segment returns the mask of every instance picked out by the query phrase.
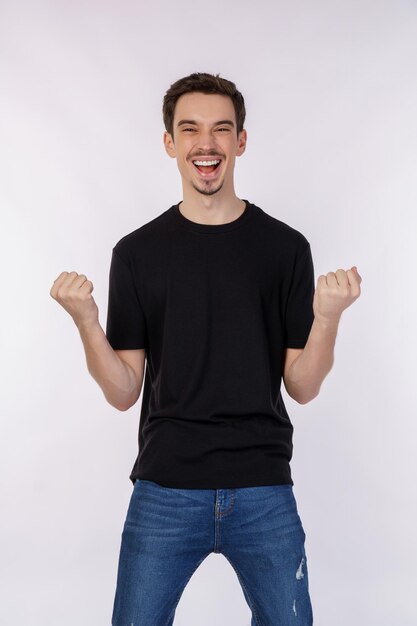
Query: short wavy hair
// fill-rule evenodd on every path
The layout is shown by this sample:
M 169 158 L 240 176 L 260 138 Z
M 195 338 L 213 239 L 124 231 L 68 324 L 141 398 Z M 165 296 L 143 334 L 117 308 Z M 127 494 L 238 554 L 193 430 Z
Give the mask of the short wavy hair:
M 244 99 L 241 93 L 237 90 L 236 85 L 232 82 L 219 76 L 219 74 L 214 75 L 207 73 L 193 73 L 188 76 L 182 78 L 173 83 L 167 91 L 163 100 L 163 119 L 166 131 L 173 137 L 173 122 L 176 104 L 179 98 L 186 93 L 197 92 L 208 94 L 218 94 L 230 97 L 233 103 L 236 117 L 237 135 L 243 130 L 246 114 Z

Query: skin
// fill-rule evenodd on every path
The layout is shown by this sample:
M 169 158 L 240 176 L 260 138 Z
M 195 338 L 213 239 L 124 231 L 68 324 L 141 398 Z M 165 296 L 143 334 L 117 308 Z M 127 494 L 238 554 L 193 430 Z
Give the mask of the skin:
M 245 207 L 244 201 L 236 196 L 234 186 L 234 170 L 236 158 L 245 152 L 247 139 L 247 130 L 237 131 L 234 107 L 230 98 L 216 94 L 189 93 L 180 97 L 176 105 L 172 135 L 165 131 L 163 137 L 165 149 L 169 156 L 176 159 L 182 182 L 183 200 L 178 207 L 185 217 L 198 223 L 215 225 L 233 221 L 241 215 Z M 140 395 L 144 376 L 145 350 L 112 350 L 98 319 L 98 308 L 92 295 L 93 283 L 82 273 L 63 271 L 54 282 L 49 293 L 71 316 L 79 331 L 84 346 L 89 372 L 101 387 L 108 402 L 123 411 L 134 405 Z M 335 341 L 342 313 L 360 296 L 362 279 L 355 265 L 347 270 L 339 269 L 318 277 L 313 302 L 314 320 L 304 349 L 285 349 L 283 381 L 288 394 L 299 403 L 305 404 L 318 395 L 322 382 L 333 366 Z M 209 159 L 221 157 L 221 163 L 215 175 L 209 179 L 198 172 L 192 162 L 194 158 Z M 228 119 L 232 124 L 218 123 Z

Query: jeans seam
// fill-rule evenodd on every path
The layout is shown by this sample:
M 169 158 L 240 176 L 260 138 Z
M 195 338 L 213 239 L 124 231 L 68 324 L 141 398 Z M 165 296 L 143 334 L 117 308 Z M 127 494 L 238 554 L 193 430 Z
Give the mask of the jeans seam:
M 235 497 L 235 491 L 234 489 L 231 493 L 231 498 L 230 503 L 228 509 L 221 511 L 220 512 L 219 518 L 226 516 L 228 514 L 233 510 Z
M 249 605 L 255 619 L 255 624 L 256 622 L 257 626 L 262 626 L 261 622 L 259 618 L 255 609 L 255 606 L 252 597 L 244 583 L 237 568 L 225 554 L 223 552 L 223 556 L 227 559 L 234 570 L 240 582 L 246 593 L 247 597 L 249 601 Z
M 218 517 L 215 513 L 215 520 L 214 518 L 215 524 L 214 523 L 215 528 L 214 547 L 213 549 L 214 553 L 220 553 L 221 551 L 220 547 L 221 537 L 221 513 Z

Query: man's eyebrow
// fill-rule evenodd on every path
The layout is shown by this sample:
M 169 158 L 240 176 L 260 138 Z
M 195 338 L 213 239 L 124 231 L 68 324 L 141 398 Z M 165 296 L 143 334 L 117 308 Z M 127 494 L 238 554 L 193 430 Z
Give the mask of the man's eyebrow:
M 193 120 L 182 120 L 178 122 L 177 127 L 182 125 L 185 124 L 195 124 L 197 123 Z
M 235 126 L 234 122 L 230 120 L 220 120 L 214 125 L 222 125 L 224 124 L 229 125 L 233 127 Z
M 232 127 L 236 126 L 232 120 L 221 120 L 219 121 L 218 121 L 214 124 L 215 126 L 220 125 L 229 125 Z M 185 124 L 190 124 L 197 125 L 197 122 L 194 120 L 180 120 L 177 125 L 177 127 L 178 127 Z

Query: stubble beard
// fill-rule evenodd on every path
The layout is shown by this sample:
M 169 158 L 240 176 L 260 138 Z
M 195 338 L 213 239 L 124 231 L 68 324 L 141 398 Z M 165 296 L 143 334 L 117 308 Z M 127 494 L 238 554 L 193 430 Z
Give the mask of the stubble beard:
M 210 196 L 215 194 L 223 188 L 224 180 L 217 188 L 210 190 L 202 189 L 197 186 L 193 183 L 192 184 L 192 185 L 195 190 L 203 195 Z

